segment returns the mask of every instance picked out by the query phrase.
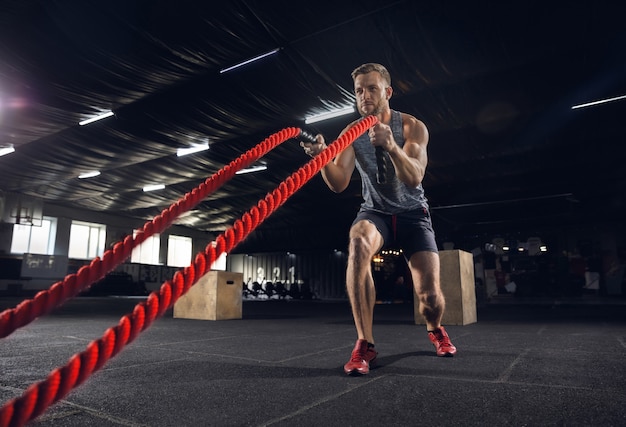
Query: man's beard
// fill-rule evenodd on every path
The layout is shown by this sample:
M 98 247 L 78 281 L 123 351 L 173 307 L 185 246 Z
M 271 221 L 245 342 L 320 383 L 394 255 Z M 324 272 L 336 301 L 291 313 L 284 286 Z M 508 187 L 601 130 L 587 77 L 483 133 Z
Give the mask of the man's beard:
M 373 116 L 377 115 L 383 111 L 384 111 L 384 103 L 382 99 L 381 99 L 375 106 L 372 112 L 368 113 L 365 113 L 362 109 L 357 107 L 357 109 L 362 117 Z

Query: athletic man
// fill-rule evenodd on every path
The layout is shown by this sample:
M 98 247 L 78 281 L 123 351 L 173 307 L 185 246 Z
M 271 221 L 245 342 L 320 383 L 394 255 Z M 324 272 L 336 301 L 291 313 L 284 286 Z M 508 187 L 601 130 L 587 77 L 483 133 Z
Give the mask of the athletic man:
M 348 187 L 355 166 L 361 175 L 363 202 L 349 232 L 349 248 L 346 278 L 346 286 L 357 334 L 357 340 L 350 359 L 343 368 L 348 375 L 365 375 L 375 365 L 377 354 L 373 333 L 373 314 L 376 297 L 371 268 L 372 257 L 386 245 L 395 244 L 401 248 L 410 269 L 421 313 L 425 320 L 429 338 L 435 347 L 437 356 L 453 356 L 457 351 L 441 323 L 445 302 L 440 286 L 440 262 L 428 205 L 422 185 L 427 165 L 428 130 L 423 122 L 408 114 L 391 110 L 389 101 L 393 93 L 389 71 L 381 64 L 367 63 L 356 68 L 352 73 L 358 111 L 363 117 L 375 115 L 379 122 L 320 170 L 324 181 L 333 192 L 342 192 Z M 317 134 L 316 143 L 300 142 L 306 153 L 313 157 L 326 148 L 324 137 Z M 382 149 L 388 165 L 386 175 L 377 179 L 378 168 L 375 152 Z

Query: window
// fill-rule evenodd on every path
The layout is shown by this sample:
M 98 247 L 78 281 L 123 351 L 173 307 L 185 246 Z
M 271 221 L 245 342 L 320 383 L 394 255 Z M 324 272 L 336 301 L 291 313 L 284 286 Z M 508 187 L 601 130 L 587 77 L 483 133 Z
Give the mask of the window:
M 214 262 L 211 267 L 211 270 L 216 270 L 225 271 L 226 269 L 227 261 L 226 259 L 227 255 L 226 253 L 222 253 Z M 217 244 L 216 241 L 212 241 L 211 244 L 214 248 Z
M 70 232 L 70 237 L 68 255 L 70 258 L 83 259 L 91 259 L 103 255 L 105 246 L 106 232 L 106 226 L 104 225 L 76 221 L 72 221 Z
M 47 217 L 43 217 L 41 226 L 35 226 L 15 224 L 13 228 L 13 234 L 11 244 L 11 253 L 27 253 L 53 255 L 56 235 L 56 218 Z
M 131 255 L 131 262 L 144 264 L 159 265 L 160 239 L 160 234 L 154 234 L 148 238 L 140 245 L 134 248 Z M 135 230 L 133 235 L 137 235 L 137 230 Z
M 227 259 L 227 255 L 226 253 L 222 253 L 215 261 L 210 269 L 214 270 L 226 271 Z
M 192 256 L 192 238 L 183 236 L 171 235 L 168 238 L 168 242 L 167 265 L 174 267 L 186 267 L 191 264 Z

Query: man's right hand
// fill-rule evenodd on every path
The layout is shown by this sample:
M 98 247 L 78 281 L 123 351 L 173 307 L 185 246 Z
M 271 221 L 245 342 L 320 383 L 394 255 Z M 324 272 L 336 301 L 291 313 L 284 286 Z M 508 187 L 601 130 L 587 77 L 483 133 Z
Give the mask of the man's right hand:
M 303 141 L 300 141 L 300 146 L 304 148 L 304 152 L 311 157 L 315 157 L 316 156 L 327 147 L 325 143 L 325 140 L 322 134 L 317 134 L 315 138 L 316 138 L 316 143 L 307 142 Z

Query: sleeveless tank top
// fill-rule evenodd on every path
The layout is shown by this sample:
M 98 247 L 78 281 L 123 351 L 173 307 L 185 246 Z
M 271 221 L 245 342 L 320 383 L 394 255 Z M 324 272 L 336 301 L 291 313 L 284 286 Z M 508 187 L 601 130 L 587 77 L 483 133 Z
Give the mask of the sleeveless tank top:
M 386 183 L 378 184 L 376 177 L 378 171 L 375 154 L 375 148 L 371 143 L 366 132 L 353 142 L 356 159 L 356 167 L 359 172 L 361 179 L 363 201 L 361 205 L 361 210 L 373 211 L 385 214 L 395 214 L 418 209 L 428 208 L 428 203 L 421 183 L 416 187 L 408 186 L 397 178 L 394 168 L 387 152 L 384 153 L 387 158 L 387 166 Z M 392 110 L 390 126 L 396 143 L 402 148 L 405 142 L 403 132 L 402 117 L 400 112 Z

